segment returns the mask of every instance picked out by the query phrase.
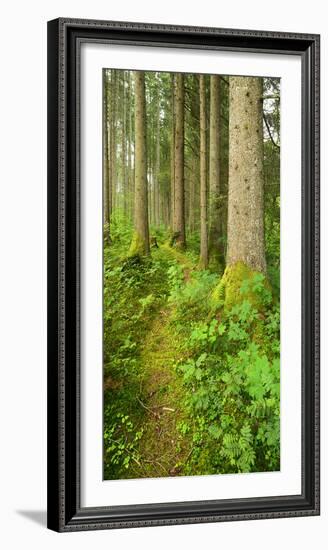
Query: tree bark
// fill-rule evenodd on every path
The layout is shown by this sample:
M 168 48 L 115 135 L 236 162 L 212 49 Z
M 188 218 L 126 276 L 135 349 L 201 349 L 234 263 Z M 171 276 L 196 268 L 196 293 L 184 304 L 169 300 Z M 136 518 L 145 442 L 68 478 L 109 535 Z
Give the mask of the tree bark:
M 109 191 L 110 189 L 109 198 L 109 207 L 111 215 L 114 207 L 115 207 L 116 193 L 116 149 L 116 115 L 117 111 L 116 107 L 117 77 L 116 69 L 112 69 L 111 72 L 110 95 L 110 176 Z
M 109 233 L 110 211 L 110 205 L 109 203 L 110 197 L 109 184 L 110 186 L 109 164 L 109 150 L 110 140 L 108 124 L 109 124 L 109 111 L 108 107 L 109 101 L 109 87 L 107 70 L 103 70 L 103 110 L 103 134 L 104 162 L 103 171 L 104 193 L 104 223 L 107 227 L 106 232 L 108 237 Z
M 123 100 L 122 111 L 122 158 L 122 184 L 123 202 L 123 206 L 124 214 L 127 218 L 128 212 L 128 192 L 127 169 L 127 100 L 126 85 L 125 87 L 126 80 L 125 76 L 125 72 L 123 69 L 122 74 L 122 96 Z
M 222 234 L 222 212 L 220 196 L 221 191 L 220 186 L 220 77 L 217 75 L 211 75 L 210 80 L 210 144 L 209 148 L 210 152 L 209 173 L 209 254 L 217 260 L 223 259 Z
M 132 201 L 133 193 L 133 189 L 132 158 L 132 96 L 133 98 L 132 90 L 131 73 L 129 70 L 128 75 L 128 87 L 127 91 L 128 99 L 127 124 L 128 142 L 128 216 L 130 221 L 133 215 L 133 206 Z
M 230 81 L 229 160 L 228 226 L 227 265 L 233 265 L 240 261 L 252 270 L 266 273 L 264 231 L 263 188 L 263 132 L 262 79 L 254 77 L 231 77 Z
M 174 227 L 173 227 L 176 245 L 182 248 L 186 247 L 185 230 L 185 225 L 184 174 L 184 75 L 180 73 L 175 75 L 175 160 L 174 168 L 175 174 L 174 199 Z
M 198 159 L 195 155 L 191 160 L 190 178 L 189 189 L 189 215 L 188 219 L 189 225 L 189 229 L 190 233 L 194 232 L 196 227 L 195 221 L 196 215 L 196 189 L 198 177 L 199 169 Z
M 160 122 L 160 83 L 158 79 L 157 84 L 157 97 L 156 120 L 156 134 L 155 173 L 155 186 L 154 190 L 155 194 L 155 222 L 157 226 L 161 223 L 160 198 L 160 192 L 161 194 L 159 178 L 160 174 L 160 133 L 161 129 Z
M 149 242 L 148 200 L 147 177 L 146 132 L 145 84 L 144 72 L 136 70 L 135 75 L 135 228 L 130 250 L 129 256 L 144 255 L 148 255 L 150 251 Z
M 174 201 L 175 191 L 175 169 L 174 171 L 175 163 L 175 104 L 174 100 L 175 92 L 175 75 L 171 73 L 171 134 L 170 155 L 171 159 L 170 166 L 171 190 L 171 228 L 173 231 L 174 223 L 174 207 L 175 199 Z
M 206 99 L 205 76 L 200 74 L 199 79 L 200 113 L 200 266 L 205 269 L 208 267 L 208 233 L 207 190 L 206 150 Z

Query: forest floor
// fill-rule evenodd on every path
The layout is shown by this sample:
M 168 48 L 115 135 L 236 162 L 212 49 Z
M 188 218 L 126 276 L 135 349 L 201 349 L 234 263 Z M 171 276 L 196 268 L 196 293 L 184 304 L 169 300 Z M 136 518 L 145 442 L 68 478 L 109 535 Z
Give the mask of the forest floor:
M 186 252 L 169 246 L 163 239 L 147 258 L 126 257 L 130 235 L 123 236 L 118 232 L 111 246 L 104 250 L 104 479 L 129 479 L 277 470 L 279 463 L 279 303 L 273 297 L 260 277 L 249 282 L 259 299 L 265 300 L 266 315 L 257 310 L 246 298 L 229 312 L 213 312 L 213 294 L 220 280 L 220 271 L 200 269 L 198 255 L 190 248 Z
M 140 405 L 146 410 L 145 430 L 141 439 L 139 451 L 147 477 L 172 476 L 179 474 L 182 465 L 186 463 L 190 454 L 191 444 L 189 438 L 182 437 L 177 425 L 187 419 L 187 413 L 183 403 L 184 391 L 181 376 L 177 375 L 175 365 L 184 357 L 177 335 L 171 330 L 171 321 L 174 307 L 166 303 L 159 310 L 148 331 L 140 356 L 140 369 L 143 374 L 142 387 L 140 393 L 146 397 L 145 403 L 139 400 Z M 193 266 L 191 262 L 183 253 L 171 249 L 165 245 L 161 245 L 159 253 L 168 260 L 173 258 L 182 265 L 185 279 L 187 279 Z

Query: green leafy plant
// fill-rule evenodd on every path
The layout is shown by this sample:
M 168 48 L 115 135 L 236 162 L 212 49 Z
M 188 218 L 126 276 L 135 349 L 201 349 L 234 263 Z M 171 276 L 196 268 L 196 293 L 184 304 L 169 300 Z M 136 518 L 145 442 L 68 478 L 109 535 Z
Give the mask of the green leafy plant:
M 209 474 L 217 471 L 229 473 L 233 472 L 266 471 L 279 469 L 280 452 L 279 425 L 280 370 L 279 365 L 279 312 L 274 305 L 271 292 L 266 288 L 264 278 L 258 276 L 252 283 L 252 292 L 256 292 L 261 298 L 261 302 L 266 304 L 266 314 L 261 313 L 246 299 L 232 308 L 219 320 L 215 318 L 205 322 L 193 324 L 186 344 L 192 357 L 176 366 L 182 374 L 186 390 L 185 404 L 194 420 L 193 425 L 193 449 L 187 472 L 197 470 L 201 456 L 201 470 Z M 250 288 L 245 282 L 242 293 L 247 294 Z

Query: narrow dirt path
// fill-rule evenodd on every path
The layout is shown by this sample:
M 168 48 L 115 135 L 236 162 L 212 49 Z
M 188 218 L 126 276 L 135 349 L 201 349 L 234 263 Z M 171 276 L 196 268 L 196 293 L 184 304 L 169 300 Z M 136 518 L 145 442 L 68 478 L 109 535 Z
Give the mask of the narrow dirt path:
M 144 430 L 139 449 L 143 470 L 143 477 L 177 476 L 181 473 L 182 467 L 190 454 L 190 442 L 186 436 L 181 436 L 177 425 L 187 417 L 183 405 L 183 395 L 184 391 L 181 379 L 176 372 L 174 366 L 186 354 L 181 349 L 178 338 L 170 324 L 172 308 L 169 304 L 165 304 L 158 313 L 145 340 L 141 354 L 141 362 L 144 375 L 140 393 L 143 397 L 142 400 L 138 398 L 140 405 L 145 410 Z M 182 254 L 180 261 L 185 259 Z M 170 254 L 169 250 L 164 253 Z

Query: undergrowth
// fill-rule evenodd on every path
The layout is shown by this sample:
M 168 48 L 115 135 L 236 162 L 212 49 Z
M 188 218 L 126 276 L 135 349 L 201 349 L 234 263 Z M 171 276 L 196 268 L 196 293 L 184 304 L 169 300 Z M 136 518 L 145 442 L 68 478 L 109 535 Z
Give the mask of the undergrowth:
M 268 471 L 279 470 L 280 459 L 279 428 L 280 423 L 279 346 L 279 273 L 276 265 L 269 266 L 270 286 L 265 283 L 264 277 L 260 275 L 244 281 L 240 290 L 242 300 L 227 312 L 222 306 L 214 310 L 212 296 L 222 273 L 197 268 L 197 257 L 192 250 L 185 254 L 168 246 L 165 232 L 158 230 L 157 235 L 158 248 L 153 248 L 149 258 L 126 258 L 132 229 L 118 221 L 114 221 L 111 228 L 111 244 L 106 243 L 104 249 L 104 478 L 109 479 L 143 477 L 150 471 L 144 465 L 151 463 L 153 443 L 145 441 L 148 435 L 147 422 L 159 422 L 154 411 L 147 412 L 147 381 L 152 368 L 151 355 L 146 353 L 145 342 L 152 342 L 152 328 L 155 320 L 163 319 L 162 353 L 170 353 L 173 359 L 172 382 L 162 390 L 180 400 L 171 411 L 180 411 L 170 429 L 177 433 L 163 433 L 168 443 L 174 441 L 177 467 L 170 470 L 169 475 L 192 475 Z M 186 461 L 179 460 L 182 445 L 188 446 Z M 250 291 L 258 297 L 252 303 L 248 298 Z M 179 385 L 184 391 L 175 391 L 174 385 Z M 178 346 L 172 348 L 172 342 L 179 342 Z

